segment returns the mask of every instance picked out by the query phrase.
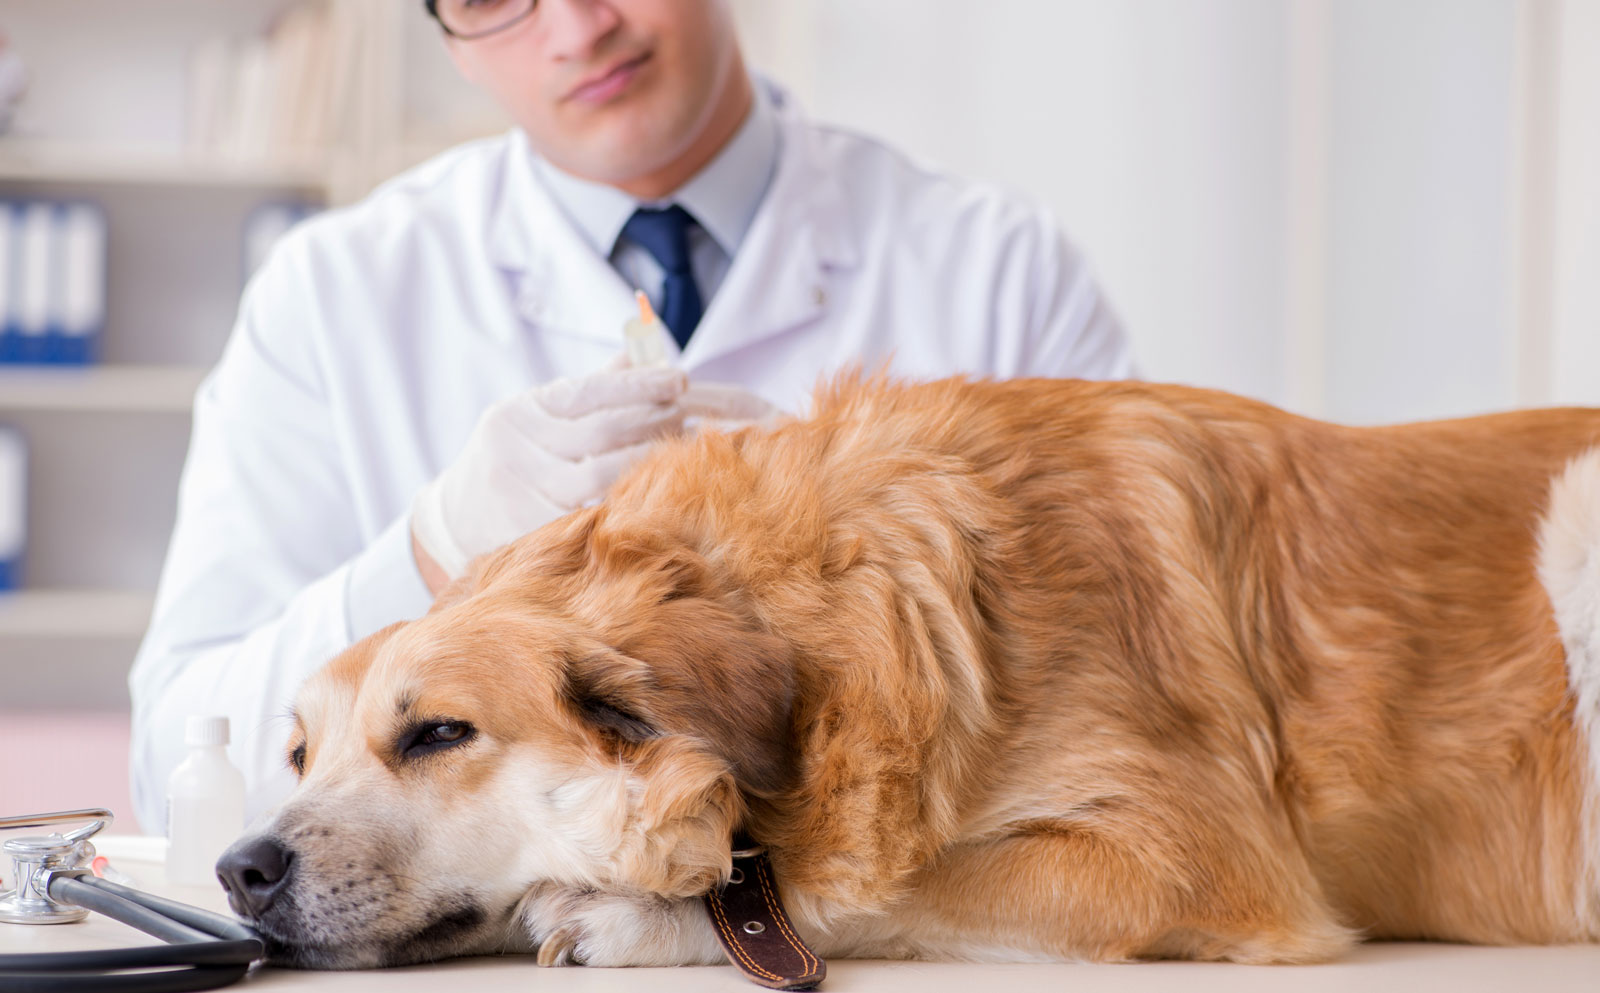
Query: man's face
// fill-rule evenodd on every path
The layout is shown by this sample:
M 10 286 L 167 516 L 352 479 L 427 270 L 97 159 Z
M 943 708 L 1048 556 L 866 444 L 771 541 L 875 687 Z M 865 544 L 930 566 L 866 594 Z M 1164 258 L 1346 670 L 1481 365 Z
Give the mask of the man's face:
M 465 78 L 489 92 L 529 134 L 536 149 L 560 169 L 592 181 L 621 184 L 664 168 L 681 157 L 704 130 L 739 61 L 733 23 L 724 0 L 540 0 L 531 16 L 504 32 L 474 40 L 448 39 L 450 54 Z M 460 0 L 441 0 L 440 9 Z

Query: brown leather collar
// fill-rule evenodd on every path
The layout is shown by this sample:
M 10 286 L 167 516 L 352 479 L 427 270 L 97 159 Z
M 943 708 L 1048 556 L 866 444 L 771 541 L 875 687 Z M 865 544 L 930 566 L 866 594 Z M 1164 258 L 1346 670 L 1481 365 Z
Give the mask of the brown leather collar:
M 763 848 L 740 835 L 734 839 L 733 868 L 729 883 L 704 895 L 707 910 L 728 959 L 756 984 L 776 990 L 812 989 L 825 978 L 827 964 L 807 947 L 794 930 L 781 903 L 770 862 Z

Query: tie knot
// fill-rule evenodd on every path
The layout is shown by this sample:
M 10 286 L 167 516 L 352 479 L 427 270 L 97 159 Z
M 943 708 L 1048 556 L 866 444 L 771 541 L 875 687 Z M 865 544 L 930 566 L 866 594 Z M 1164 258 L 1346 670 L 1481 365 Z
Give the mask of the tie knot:
M 638 208 L 622 228 L 622 234 L 648 251 L 668 274 L 682 275 L 691 273 L 688 240 L 689 227 L 695 223 L 693 217 L 678 204 L 662 209 Z

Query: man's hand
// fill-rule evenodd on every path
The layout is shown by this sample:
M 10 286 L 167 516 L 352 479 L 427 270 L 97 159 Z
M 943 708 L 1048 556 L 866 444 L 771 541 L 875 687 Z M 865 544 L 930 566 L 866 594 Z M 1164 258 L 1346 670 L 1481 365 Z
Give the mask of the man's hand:
M 680 398 L 680 405 L 686 415 L 699 418 L 701 427 L 730 431 L 749 426 L 769 427 L 786 414 L 767 401 L 738 385 L 723 383 L 692 383 Z
M 680 402 L 688 385 L 684 372 L 669 368 L 612 368 L 586 377 L 557 380 L 501 401 L 483 413 L 459 458 L 419 492 L 412 509 L 412 531 L 419 569 L 435 594 L 448 580 L 463 574 L 469 561 L 599 497 L 656 439 L 681 432 L 687 411 Z

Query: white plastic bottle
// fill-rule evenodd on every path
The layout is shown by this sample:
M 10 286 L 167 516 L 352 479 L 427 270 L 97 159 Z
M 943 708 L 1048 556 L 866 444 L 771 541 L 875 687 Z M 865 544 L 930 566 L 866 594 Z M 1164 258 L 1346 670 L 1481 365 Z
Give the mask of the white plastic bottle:
M 215 863 L 225 849 L 242 834 L 244 823 L 244 781 L 241 772 L 228 762 L 225 747 L 229 741 L 228 717 L 190 716 L 186 722 L 185 743 L 189 750 L 186 760 L 175 769 L 168 780 L 167 801 L 168 834 L 167 880 L 174 885 L 216 886 Z

